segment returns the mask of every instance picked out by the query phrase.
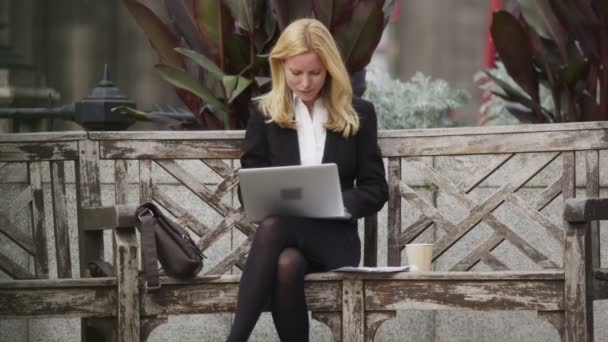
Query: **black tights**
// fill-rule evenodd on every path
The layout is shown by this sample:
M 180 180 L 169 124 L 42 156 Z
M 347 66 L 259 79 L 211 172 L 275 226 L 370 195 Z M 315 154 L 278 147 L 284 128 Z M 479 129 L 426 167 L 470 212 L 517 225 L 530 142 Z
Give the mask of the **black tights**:
M 227 342 L 242 342 L 247 340 L 268 300 L 271 299 L 272 317 L 281 341 L 308 341 L 309 331 L 309 323 L 304 290 L 304 275 L 310 271 L 327 270 L 342 266 L 359 264 L 359 242 L 355 228 L 346 223 L 324 220 L 316 220 L 272 217 L 264 220 L 259 226 L 254 238 L 241 279 L 234 322 Z M 312 261 L 316 267 L 310 266 Z
M 271 306 L 273 320 L 281 341 L 308 341 L 309 331 L 309 325 L 307 309 L 304 290 L 304 276 L 308 268 L 308 264 L 301 252 L 294 248 L 286 248 L 280 253 L 277 265 L 277 270 Z

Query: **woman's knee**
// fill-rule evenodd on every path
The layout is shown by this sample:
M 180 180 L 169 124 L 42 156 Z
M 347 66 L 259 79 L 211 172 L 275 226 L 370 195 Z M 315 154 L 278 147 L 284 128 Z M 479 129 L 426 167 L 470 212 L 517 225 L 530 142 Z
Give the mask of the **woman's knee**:
M 277 278 L 279 282 L 291 282 L 296 281 L 303 278 L 306 273 L 307 269 L 307 261 L 299 250 L 295 248 L 286 248 L 280 253 L 277 263 Z
M 284 221 L 281 217 L 275 216 L 270 216 L 263 219 L 258 226 L 257 232 L 262 232 L 267 232 L 265 231 L 271 232 L 275 231 L 279 229 L 284 225 Z
M 285 229 L 281 229 L 283 226 L 282 219 L 278 217 L 268 217 L 261 221 L 256 230 L 254 239 L 260 242 L 269 243 L 267 242 L 282 241 L 284 238 L 284 234 L 281 232 Z M 281 248 L 283 246 L 278 246 Z

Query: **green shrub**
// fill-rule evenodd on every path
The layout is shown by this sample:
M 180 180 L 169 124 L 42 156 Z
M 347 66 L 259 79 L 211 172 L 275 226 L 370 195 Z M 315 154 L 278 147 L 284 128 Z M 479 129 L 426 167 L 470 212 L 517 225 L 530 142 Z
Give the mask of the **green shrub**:
M 432 80 L 418 72 L 407 82 L 391 78 L 388 73 L 370 65 L 368 69 L 367 84 L 367 89 L 363 97 L 374 104 L 378 115 L 378 126 L 382 129 L 398 129 L 439 127 L 454 126 L 455 124 L 447 115 L 450 109 L 456 108 L 468 102 L 471 96 L 464 90 L 450 88 L 446 81 L 440 79 Z

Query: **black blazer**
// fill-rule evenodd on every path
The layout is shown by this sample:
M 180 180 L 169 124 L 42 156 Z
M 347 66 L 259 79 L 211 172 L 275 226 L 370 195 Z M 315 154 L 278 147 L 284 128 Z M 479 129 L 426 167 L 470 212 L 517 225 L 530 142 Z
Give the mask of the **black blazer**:
M 388 198 L 388 188 L 380 150 L 377 143 L 377 122 L 375 110 L 371 103 L 362 99 L 356 98 L 353 102 L 353 106 L 360 118 L 360 128 L 357 134 L 346 139 L 341 134 L 327 130 L 323 159 L 322 163 L 336 163 L 338 168 L 344 204 L 354 218 L 366 217 L 380 210 Z M 273 122 L 266 123 L 263 115 L 258 109 L 251 113 L 247 127 L 241 162 L 243 168 L 296 165 L 300 164 L 300 159 L 297 133 L 296 129 L 282 128 Z

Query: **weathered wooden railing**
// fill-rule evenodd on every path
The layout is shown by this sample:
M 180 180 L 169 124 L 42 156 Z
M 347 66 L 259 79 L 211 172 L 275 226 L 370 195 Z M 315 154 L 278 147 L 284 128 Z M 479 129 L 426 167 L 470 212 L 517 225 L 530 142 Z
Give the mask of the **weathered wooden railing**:
M 564 219 L 567 225 L 565 241 L 565 248 L 571 252 L 565 253 L 564 268 L 566 283 L 565 295 L 566 307 L 572 307 L 572 310 L 566 310 L 566 321 L 571 323 L 566 330 L 567 340 L 573 341 L 581 338 L 584 340 L 593 341 L 593 300 L 608 299 L 608 269 L 600 267 L 599 251 L 600 247 L 598 222 L 608 220 L 608 198 L 589 198 L 587 199 L 570 199 L 566 201 L 564 212 Z M 599 254 L 594 256 L 594 252 Z
M 0 269 L 13 279 L 32 279 L 0 282 L 0 318 L 55 317 L 83 317 L 87 327 L 106 327 L 99 330 L 122 341 L 145 340 L 150 332 L 170 315 L 234 311 L 239 276 L 229 274 L 243 265 L 255 227 L 247 222 L 234 196 L 242 132 L 92 132 L 0 135 L 0 173 L 8 204 L 0 216 L 0 231 L 12 241 L 0 250 Z M 374 275 L 325 273 L 307 275 L 307 299 L 314 318 L 328 325 L 337 341 L 371 341 L 381 323 L 395 316 L 395 310 L 532 310 L 555 327 L 564 341 L 592 341 L 592 301 L 607 298 L 606 273 L 599 265 L 599 225 L 593 220 L 604 219 L 605 200 L 588 200 L 582 210 L 573 197 L 599 197 L 602 150 L 608 150 L 608 123 L 579 123 L 555 125 L 391 131 L 381 132 L 379 142 L 387 164 L 390 198 L 385 211 L 365 221 L 363 231 L 365 265 L 376 265 L 378 254 L 378 230 L 387 229 L 386 265 L 402 265 L 401 254 L 405 244 L 418 241 L 434 242 L 433 272 Z M 146 294 L 138 288 L 137 240 L 130 210 L 135 204 L 152 199 L 190 229 L 199 246 L 209 257 L 200 277 L 188 280 L 163 279 L 160 291 Z M 104 258 L 103 229 L 113 229 L 114 277 L 88 278 L 87 262 Z M 68 225 L 75 214 L 77 219 L 80 277 L 71 265 Z M 49 272 L 44 224 L 46 215 L 53 215 L 52 228 L 56 249 L 56 268 Z M 33 265 L 18 261 L 19 249 L 33 257 Z M 25 219 L 17 214 L 24 210 L 29 216 Z M 74 195 L 77 203 L 66 200 Z

